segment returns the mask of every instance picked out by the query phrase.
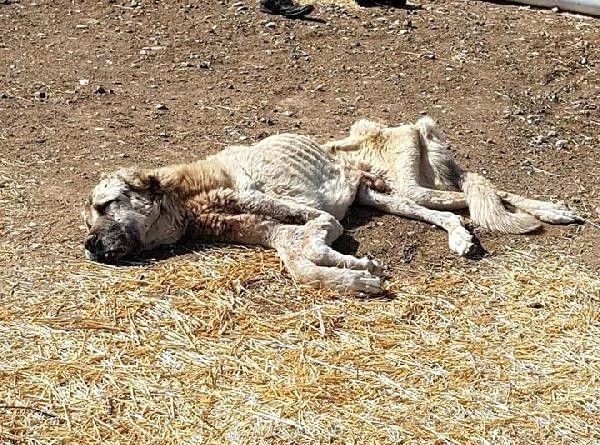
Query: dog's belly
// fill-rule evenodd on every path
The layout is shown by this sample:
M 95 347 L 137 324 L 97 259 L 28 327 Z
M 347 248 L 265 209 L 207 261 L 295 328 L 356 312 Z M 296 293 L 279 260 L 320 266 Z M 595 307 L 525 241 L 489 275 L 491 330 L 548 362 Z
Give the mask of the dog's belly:
M 324 152 L 318 144 L 304 136 L 283 134 L 267 138 L 252 148 L 240 149 L 232 152 L 251 187 L 272 196 L 282 198 L 325 211 L 339 219 L 343 217 L 355 198 L 359 182 L 357 178 L 351 177 L 341 163 Z

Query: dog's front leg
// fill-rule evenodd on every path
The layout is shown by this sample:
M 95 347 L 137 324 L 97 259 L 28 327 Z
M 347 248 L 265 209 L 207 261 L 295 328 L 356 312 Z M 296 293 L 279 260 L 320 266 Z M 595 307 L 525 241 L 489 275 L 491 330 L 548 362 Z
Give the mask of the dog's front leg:
M 381 280 L 373 273 L 380 273 L 380 268 L 376 263 L 366 258 L 357 258 L 350 255 L 344 255 L 328 247 L 342 232 L 341 226 L 331 215 L 325 214 L 303 225 L 284 224 L 273 219 L 253 214 L 242 214 L 234 215 L 213 213 L 200 215 L 195 223 L 204 237 L 208 236 L 219 241 L 243 244 L 259 245 L 276 249 L 287 270 L 297 282 L 319 287 L 334 289 L 341 291 L 360 292 L 371 294 L 381 293 Z
M 318 209 L 280 198 L 270 196 L 260 191 L 254 190 L 239 192 L 236 198 L 238 206 L 243 212 L 268 217 L 284 223 L 293 224 L 303 224 L 327 213 Z

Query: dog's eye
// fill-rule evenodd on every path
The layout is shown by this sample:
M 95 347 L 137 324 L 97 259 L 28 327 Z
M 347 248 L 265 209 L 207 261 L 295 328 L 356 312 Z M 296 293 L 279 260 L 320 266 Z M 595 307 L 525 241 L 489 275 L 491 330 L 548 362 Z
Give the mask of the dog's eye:
M 115 202 L 115 200 L 111 200 L 99 205 L 94 205 L 94 209 L 100 214 L 105 214 L 111 204 Z

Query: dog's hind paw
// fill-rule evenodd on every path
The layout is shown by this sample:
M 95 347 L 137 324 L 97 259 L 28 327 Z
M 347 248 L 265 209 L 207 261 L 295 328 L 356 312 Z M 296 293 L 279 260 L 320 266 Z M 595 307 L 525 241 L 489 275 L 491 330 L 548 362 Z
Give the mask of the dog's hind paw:
M 542 221 L 551 224 L 568 224 L 579 223 L 583 220 L 573 212 L 565 208 L 555 208 L 553 209 L 538 210 L 533 214 Z
M 473 236 L 468 230 L 461 226 L 449 232 L 448 237 L 449 246 L 452 251 L 461 256 L 465 256 L 469 254 L 474 247 Z

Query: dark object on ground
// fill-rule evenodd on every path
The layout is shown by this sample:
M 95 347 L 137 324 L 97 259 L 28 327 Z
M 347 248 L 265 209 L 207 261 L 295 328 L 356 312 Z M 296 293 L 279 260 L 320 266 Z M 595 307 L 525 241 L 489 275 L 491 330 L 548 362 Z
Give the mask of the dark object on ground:
M 271 14 L 282 15 L 289 18 L 298 18 L 303 17 L 314 11 L 314 5 L 305 5 L 297 6 L 290 0 L 261 0 L 260 5 L 260 11 L 266 13 Z

